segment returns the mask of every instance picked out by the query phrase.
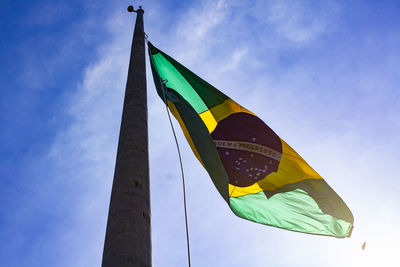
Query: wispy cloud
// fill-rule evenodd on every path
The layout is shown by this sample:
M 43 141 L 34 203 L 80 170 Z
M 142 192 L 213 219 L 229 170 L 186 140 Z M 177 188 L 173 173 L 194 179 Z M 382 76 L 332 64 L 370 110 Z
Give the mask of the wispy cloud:
M 218 0 L 216 4 L 215 1 L 210 1 L 202 2 L 197 6 L 193 7 L 186 12 L 181 18 L 181 22 L 178 28 L 181 33 L 181 36 L 186 39 L 193 43 L 202 42 L 210 32 L 222 22 L 226 18 L 227 12 L 227 5 L 224 0 Z
M 242 60 L 248 53 L 248 51 L 245 47 L 244 49 L 238 49 L 234 51 L 231 57 L 227 62 L 225 62 L 226 65 L 222 67 L 219 71 L 220 72 L 236 70 L 239 67 Z
M 122 107 L 123 91 L 125 83 L 127 64 L 126 55 L 129 51 L 129 33 L 122 34 L 118 29 L 123 21 L 115 21 L 115 17 L 111 17 L 113 21 L 110 31 L 118 34 L 113 35 L 109 43 L 100 48 L 98 60 L 87 68 L 81 84 L 74 93 L 68 96 L 68 112 L 71 117 L 71 123 L 65 130 L 60 131 L 52 147 L 48 160 L 57 166 L 53 179 L 59 181 L 64 188 L 64 194 L 69 194 L 74 210 L 71 218 L 74 222 L 61 236 L 59 242 L 65 239 L 72 245 L 74 241 L 79 240 L 84 236 L 86 246 L 67 247 L 74 256 L 67 260 L 65 266 L 84 266 L 100 264 L 107 213 L 104 212 L 107 210 L 115 160 L 118 132 Z M 68 257 L 66 251 L 62 249 L 60 257 Z
M 318 3 L 314 1 L 304 1 L 291 0 L 287 1 L 273 1 L 267 8 L 267 20 L 275 27 L 276 31 L 284 36 L 288 41 L 300 43 L 312 41 L 320 35 L 325 33 L 334 27 L 334 22 L 336 18 L 338 10 L 338 5 L 331 1 L 325 1 Z

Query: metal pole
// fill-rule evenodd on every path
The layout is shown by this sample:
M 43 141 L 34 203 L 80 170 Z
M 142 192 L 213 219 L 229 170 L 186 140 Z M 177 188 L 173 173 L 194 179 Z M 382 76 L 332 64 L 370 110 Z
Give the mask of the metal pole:
M 127 11 L 137 13 L 135 28 L 132 43 L 129 67 L 123 110 L 115 169 L 108 218 L 103 255 L 102 267 L 146 266 L 151 266 L 151 232 L 150 209 L 149 171 L 148 148 L 147 105 L 144 32 L 143 21 L 143 11 L 140 6 L 136 12 L 131 5 Z

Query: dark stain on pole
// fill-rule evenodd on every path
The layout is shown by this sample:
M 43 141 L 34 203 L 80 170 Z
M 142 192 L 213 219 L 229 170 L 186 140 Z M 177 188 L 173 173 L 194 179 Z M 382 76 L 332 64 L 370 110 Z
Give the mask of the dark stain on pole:
M 145 52 L 143 17 L 144 11 L 140 8 L 136 11 L 130 6 L 127 11 L 137 13 L 135 28 L 132 43 L 129 67 L 119 139 L 115 170 L 110 203 L 103 255 L 102 266 L 106 267 L 145 266 L 151 266 L 151 224 L 150 199 L 148 144 L 147 107 Z

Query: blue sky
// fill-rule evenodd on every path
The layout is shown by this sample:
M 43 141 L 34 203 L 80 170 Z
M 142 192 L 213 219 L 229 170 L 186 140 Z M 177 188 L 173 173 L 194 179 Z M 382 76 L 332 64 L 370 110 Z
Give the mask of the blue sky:
M 233 215 L 214 187 L 206 172 L 195 158 L 179 130 L 178 135 L 181 145 L 186 176 L 193 266 L 399 266 L 397 255 L 400 232 L 397 224 L 400 220 L 399 174 L 400 126 L 400 5 L 398 1 L 298 1 L 294 0 L 252 1 L 166 1 L 148 0 L 143 4 L 145 31 L 154 44 L 260 117 L 313 166 L 348 204 L 355 217 L 355 227 L 351 239 L 339 239 L 294 233 L 245 221 Z M 130 1 L 5 1 L 0 4 L 0 41 L 1 55 L 0 74 L 0 266 L 100 266 L 117 143 L 134 17 L 125 10 Z M 164 107 L 156 92 L 148 69 L 148 93 L 153 251 L 154 266 L 186 266 L 185 236 L 181 185 L 178 160 Z M 368 244 L 362 252 L 361 245 L 365 240 Z

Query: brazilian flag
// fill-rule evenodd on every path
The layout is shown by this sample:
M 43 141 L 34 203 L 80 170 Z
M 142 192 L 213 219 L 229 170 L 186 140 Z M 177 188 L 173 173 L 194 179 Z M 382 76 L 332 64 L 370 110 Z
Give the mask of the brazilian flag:
M 293 231 L 338 237 L 349 237 L 353 226 L 353 215 L 345 203 L 315 170 L 309 166 L 305 160 L 258 117 L 253 113 L 240 105 L 163 52 L 148 42 L 149 54 L 154 81 L 159 95 L 163 101 L 166 101 L 170 110 L 179 123 L 189 144 L 197 158 L 208 172 L 214 184 L 231 209 L 238 216 L 259 223 Z

